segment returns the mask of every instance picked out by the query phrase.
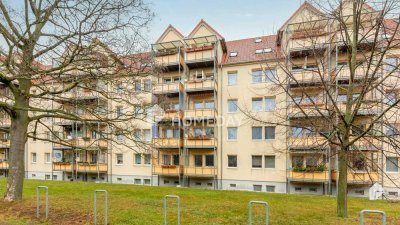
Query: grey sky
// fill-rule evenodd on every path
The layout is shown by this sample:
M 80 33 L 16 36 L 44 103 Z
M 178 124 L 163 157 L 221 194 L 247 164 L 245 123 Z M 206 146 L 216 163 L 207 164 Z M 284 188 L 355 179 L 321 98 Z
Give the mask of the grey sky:
M 204 19 L 228 40 L 232 40 L 258 36 L 274 33 L 290 16 L 301 4 L 304 0 L 223 0 L 148 0 L 156 14 L 153 22 L 152 22 L 148 36 L 151 42 L 155 41 L 169 24 L 172 24 L 186 36 L 202 18 Z

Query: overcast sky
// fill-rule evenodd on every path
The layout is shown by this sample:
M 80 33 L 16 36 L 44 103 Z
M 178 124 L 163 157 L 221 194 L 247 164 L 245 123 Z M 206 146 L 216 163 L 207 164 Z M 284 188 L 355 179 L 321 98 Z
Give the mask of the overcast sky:
M 150 42 L 154 42 L 162 33 L 169 23 L 173 25 L 185 36 L 193 29 L 200 19 L 204 19 L 228 40 L 232 40 L 271 34 L 275 32 L 290 16 L 301 4 L 304 0 L 148 0 L 156 15 L 150 27 L 150 31 L 148 36 Z

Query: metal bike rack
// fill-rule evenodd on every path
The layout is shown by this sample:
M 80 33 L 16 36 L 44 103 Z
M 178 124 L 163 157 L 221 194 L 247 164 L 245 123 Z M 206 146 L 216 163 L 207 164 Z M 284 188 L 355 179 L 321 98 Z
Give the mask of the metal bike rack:
M 382 215 L 382 225 L 386 225 L 386 213 L 384 211 L 376 210 L 361 210 L 360 215 L 360 225 L 364 225 L 364 217 L 365 213 L 369 213 L 380 214 Z
M 264 224 L 268 225 L 268 210 L 269 206 L 267 202 L 261 201 L 250 201 L 248 204 L 248 224 L 251 225 L 252 223 L 252 205 L 254 204 L 258 204 L 265 205 L 265 219 L 266 223 Z
M 94 224 L 97 225 L 97 193 L 102 192 L 104 193 L 104 208 L 105 206 L 104 213 L 105 213 L 104 218 L 105 225 L 109 224 L 108 223 L 108 192 L 105 190 L 95 190 L 94 193 Z
M 167 199 L 169 198 L 173 198 L 177 200 L 177 224 L 180 225 L 180 197 L 176 195 L 165 195 L 164 198 L 164 225 L 167 225 Z
M 48 187 L 46 186 L 37 186 L 36 189 L 36 217 L 39 218 L 40 216 L 40 189 L 44 189 L 46 191 L 45 194 L 45 217 L 47 220 L 48 216 Z

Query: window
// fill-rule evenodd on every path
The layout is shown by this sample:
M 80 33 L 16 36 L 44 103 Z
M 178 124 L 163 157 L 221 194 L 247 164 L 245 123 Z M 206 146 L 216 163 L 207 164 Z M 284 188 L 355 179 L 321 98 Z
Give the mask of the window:
M 164 184 L 169 184 L 170 183 L 169 180 L 164 180 Z
M 230 55 L 228 56 L 232 57 L 236 57 L 238 54 L 238 52 L 234 51 L 230 52 Z
M 275 192 L 275 186 L 267 185 L 266 186 L 266 192 Z
M 253 190 L 256 191 L 262 191 L 262 185 L 253 185 Z
M 124 141 L 124 134 L 120 132 L 117 132 L 116 137 L 118 141 Z
M 275 139 L 275 127 L 265 127 L 265 139 Z
M 140 92 L 141 90 L 141 81 L 137 81 L 136 83 L 135 81 L 135 92 Z
M 268 47 L 269 48 L 264 48 L 263 51 L 264 53 L 268 53 L 272 52 L 272 48 Z
M 309 168 L 316 168 L 318 165 L 318 157 L 314 156 L 307 156 L 305 162 L 306 160 L 306 167 Z
M 116 154 L 116 159 L 117 163 L 115 164 L 119 165 L 122 165 L 123 163 L 123 154 Z
M 389 136 L 394 136 L 399 134 L 398 130 L 397 129 L 395 124 L 391 124 L 391 125 L 386 126 L 386 135 Z
M 123 110 L 122 106 L 118 106 L 117 105 L 116 110 L 117 117 L 119 117 L 123 116 Z
M 228 72 L 228 85 L 236 85 L 237 83 L 237 72 Z
M 49 153 L 45 153 L 45 162 L 47 163 L 51 163 L 51 154 Z
M 136 155 L 135 153 L 135 164 L 141 164 L 141 154 L 137 153 Z
M 199 137 L 203 136 L 203 128 L 194 128 L 194 135 L 195 137 Z
M 146 185 L 150 185 L 150 179 L 144 179 L 144 184 Z
M 275 156 L 264 156 L 265 162 L 265 168 L 275 168 Z
M 175 155 L 173 155 L 173 165 L 177 165 L 176 166 L 180 164 L 180 161 L 179 154 Z
M 385 63 L 385 67 L 384 67 L 387 72 L 390 72 L 394 70 L 398 64 L 399 63 L 399 59 L 394 57 L 389 57 L 391 58 L 386 58 Z
M 308 189 L 310 190 L 308 191 L 313 192 L 317 192 L 317 188 L 312 187 Z
M 228 167 L 237 167 L 237 155 L 228 155 Z
M 53 180 L 57 180 L 57 175 L 53 175 L 52 178 Z
M 150 129 L 147 129 L 143 130 L 144 141 L 145 140 L 147 142 L 151 142 L 151 133 Z
M 151 154 L 144 154 L 144 164 L 146 165 L 150 165 L 151 163 Z
M 300 187 L 295 187 L 295 191 L 301 191 L 303 189 Z
M 262 98 L 253 98 L 252 101 L 252 111 L 257 112 L 262 111 Z
M 171 165 L 171 155 L 163 155 L 163 165 Z
M 398 172 L 398 158 L 396 157 L 387 157 L 386 160 L 386 171 L 389 172 Z
M 47 174 L 45 176 L 45 180 L 50 180 L 51 178 L 51 176 Z
M 141 130 L 137 129 L 135 129 L 133 133 L 134 139 L 134 140 L 139 141 L 141 140 Z
M 391 196 L 396 196 L 397 197 L 398 196 L 398 192 L 388 192 L 388 195 Z
M 227 128 L 228 130 L 228 140 L 237 140 L 237 127 L 229 127 Z
M 206 166 L 208 166 L 213 167 L 214 165 L 214 155 L 207 155 L 205 156 L 205 160 Z
M 230 184 L 230 188 L 236 188 L 236 184 Z
M 152 85 L 151 80 L 144 80 L 144 89 L 146 92 L 150 92 L 151 91 L 151 87 Z
M 260 54 L 263 53 L 263 49 L 256 49 L 255 52 L 256 54 Z
M 252 168 L 262 168 L 262 156 L 254 156 L 253 154 L 252 159 Z
M 385 96 L 384 101 L 385 104 L 391 105 L 395 104 L 396 100 L 397 102 L 397 97 L 396 93 L 392 92 L 389 93 L 388 92 Z
M 261 43 L 262 42 L 262 38 L 260 37 L 256 38 L 255 39 L 255 43 Z
M 134 184 L 141 184 L 141 179 L 134 179 Z
M 355 194 L 362 195 L 364 195 L 364 190 L 355 190 Z
M 276 71 L 277 70 L 266 70 L 265 73 L 266 77 L 266 81 L 275 81 L 277 80 Z
M 203 159 L 202 155 L 195 155 L 194 158 L 195 166 L 198 167 L 202 167 L 203 165 Z
M 261 140 L 262 138 L 262 127 L 252 127 L 252 139 L 255 140 Z
M 292 156 L 292 167 L 303 167 L 304 163 L 303 164 L 304 160 L 303 156 Z
M 35 153 L 31 153 L 31 159 L 32 163 L 36 163 L 37 161 L 37 154 Z
M 262 78 L 263 76 L 263 71 L 261 70 L 253 70 L 252 73 L 252 82 L 255 83 L 260 83 L 264 80 Z
M 214 101 L 206 101 L 205 104 L 205 108 L 208 109 L 214 109 L 215 108 Z
M 266 97 L 265 100 L 265 111 L 274 111 L 276 107 L 276 102 L 275 97 Z
M 116 90 L 118 94 L 119 94 L 123 93 L 124 87 L 123 89 L 123 84 L 120 82 L 118 83 L 117 84 Z
M 237 100 L 228 100 L 228 112 L 237 112 L 238 107 L 237 106 Z
M 194 102 L 194 109 L 200 109 L 204 108 L 203 102 Z

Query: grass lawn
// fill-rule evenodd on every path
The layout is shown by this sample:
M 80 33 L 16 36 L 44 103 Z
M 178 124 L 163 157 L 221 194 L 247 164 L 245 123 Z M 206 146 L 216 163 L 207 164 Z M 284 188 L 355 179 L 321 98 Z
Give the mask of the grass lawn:
M 140 225 L 149 224 L 163 224 L 163 196 L 167 194 L 179 195 L 181 199 L 181 225 L 216 224 L 242 225 L 247 224 L 247 205 L 250 200 L 256 200 L 267 201 L 270 206 L 269 214 L 270 224 L 292 225 L 311 224 L 335 225 L 340 224 L 359 224 L 359 212 L 363 209 L 371 209 L 384 210 L 388 216 L 388 224 L 400 224 L 400 203 L 388 203 L 384 201 L 372 201 L 362 198 L 349 198 L 349 219 L 340 219 L 335 216 L 335 198 L 322 196 L 277 194 L 231 191 L 217 191 L 182 188 L 156 187 L 130 185 L 51 181 L 41 181 L 27 180 L 25 184 L 23 201 L 16 203 L 0 203 L 0 224 L 93 224 L 93 190 L 98 189 L 108 190 L 109 196 L 109 224 L 136 224 Z M 36 216 L 35 187 L 39 185 L 47 185 L 49 189 L 49 220 L 36 220 Z M 263 210 L 262 206 L 256 206 L 253 211 L 254 224 L 262 224 Z M 176 212 L 173 201 L 171 199 L 169 211 L 169 224 L 176 224 Z M 99 198 L 99 221 L 103 222 L 102 214 L 104 209 L 100 204 L 102 200 L 102 194 Z M 365 224 L 378 224 L 378 218 L 371 215 Z M 6 180 L 0 179 L 0 191 L 4 193 Z

